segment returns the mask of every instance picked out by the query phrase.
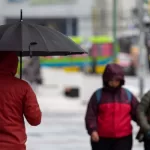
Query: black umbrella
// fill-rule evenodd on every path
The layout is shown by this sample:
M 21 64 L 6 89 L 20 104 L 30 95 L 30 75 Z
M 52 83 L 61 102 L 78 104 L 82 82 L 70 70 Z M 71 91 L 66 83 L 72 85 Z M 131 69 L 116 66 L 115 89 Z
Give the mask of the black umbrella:
M 36 56 L 55 56 L 79 54 L 87 53 L 80 46 L 74 43 L 71 39 L 59 32 L 55 30 L 48 27 L 43 26 L 35 24 L 30 24 L 23 21 L 22 16 L 22 11 L 21 9 L 20 21 L 17 22 L 17 23 L 5 25 L 1 25 L 0 28 L 0 51 L 14 51 L 21 57 L 20 62 L 21 66 L 20 68 L 22 69 L 22 56 L 31 56 L 29 57 Z M 20 76 L 22 76 L 22 71 L 21 69 L 20 72 Z

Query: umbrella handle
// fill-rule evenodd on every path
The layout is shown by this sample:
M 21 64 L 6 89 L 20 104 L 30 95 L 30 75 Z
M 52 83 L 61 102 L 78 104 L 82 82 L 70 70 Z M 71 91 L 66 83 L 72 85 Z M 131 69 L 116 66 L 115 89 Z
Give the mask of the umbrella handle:
M 32 54 L 31 47 L 32 46 L 37 44 L 37 42 L 31 42 L 29 45 L 30 58 L 32 58 Z
M 29 53 L 30 57 L 31 59 L 32 57 L 32 53 L 31 48 L 31 44 L 29 44 L 29 51 L 30 55 Z
M 23 20 L 23 12 L 21 8 L 20 13 L 20 22 L 24 21 Z

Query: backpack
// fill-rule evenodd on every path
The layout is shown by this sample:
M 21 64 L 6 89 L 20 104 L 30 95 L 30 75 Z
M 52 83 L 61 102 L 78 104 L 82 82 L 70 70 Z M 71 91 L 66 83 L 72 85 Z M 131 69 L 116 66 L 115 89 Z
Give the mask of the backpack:
M 96 92 L 96 96 L 97 102 L 99 105 L 101 98 L 102 92 L 102 88 L 98 89 Z M 132 98 L 132 94 L 131 93 L 128 89 L 124 88 L 123 88 L 126 92 L 128 99 L 129 102 L 131 102 Z

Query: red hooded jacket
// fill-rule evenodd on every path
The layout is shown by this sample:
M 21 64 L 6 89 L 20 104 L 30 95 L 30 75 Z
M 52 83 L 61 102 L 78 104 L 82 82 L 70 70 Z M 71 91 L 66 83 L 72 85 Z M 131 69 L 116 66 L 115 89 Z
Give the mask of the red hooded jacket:
M 15 77 L 15 76 L 17 69 L 18 63 L 18 59 L 17 55 L 13 52 L 0 52 L 0 150 L 25 150 L 26 148 L 25 144 L 27 139 L 24 120 L 24 115 L 27 120 L 29 124 L 35 126 L 40 124 L 41 120 L 41 112 L 37 101 L 36 96 L 32 89 L 27 82 L 26 82 Z
M 131 134 L 132 134 L 132 129 L 131 122 L 132 118 L 135 122 L 136 120 L 136 111 L 138 103 L 138 101 L 132 94 L 132 98 L 129 102 L 128 97 L 126 92 L 124 88 L 120 87 L 124 84 L 124 74 L 122 69 L 119 65 L 115 64 L 108 64 L 103 75 L 103 82 L 104 88 L 103 86 L 102 91 L 101 100 L 99 104 L 97 103 L 96 92 L 94 92 L 88 104 L 85 120 L 86 125 L 86 129 L 90 135 L 93 131 L 97 131 L 100 137 L 111 138 L 119 138 L 127 136 Z M 115 89 L 109 87 L 107 82 L 115 78 L 121 81 L 121 86 Z

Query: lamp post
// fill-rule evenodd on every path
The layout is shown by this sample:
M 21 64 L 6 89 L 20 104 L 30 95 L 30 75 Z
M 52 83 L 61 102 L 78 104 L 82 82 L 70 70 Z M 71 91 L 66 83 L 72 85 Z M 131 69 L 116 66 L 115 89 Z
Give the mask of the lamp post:
M 138 13 L 139 23 L 140 34 L 139 43 L 139 72 L 138 70 L 139 76 L 139 82 L 140 96 L 139 94 L 140 98 L 143 96 L 144 90 L 144 77 L 147 71 L 146 70 L 146 52 L 144 40 L 145 38 L 145 30 L 144 15 L 144 2 L 141 0 L 137 0 Z
M 115 61 L 116 57 L 116 53 L 117 49 L 116 51 L 117 45 L 117 5 L 118 1 L 117 0 L 113 0 L 113 5 L 112 12 L 113 10 L 112 15 L 113 13 L 112 20 L 112 25 L 113 39 L 114 40 L 113 43 L 114 59 Z

